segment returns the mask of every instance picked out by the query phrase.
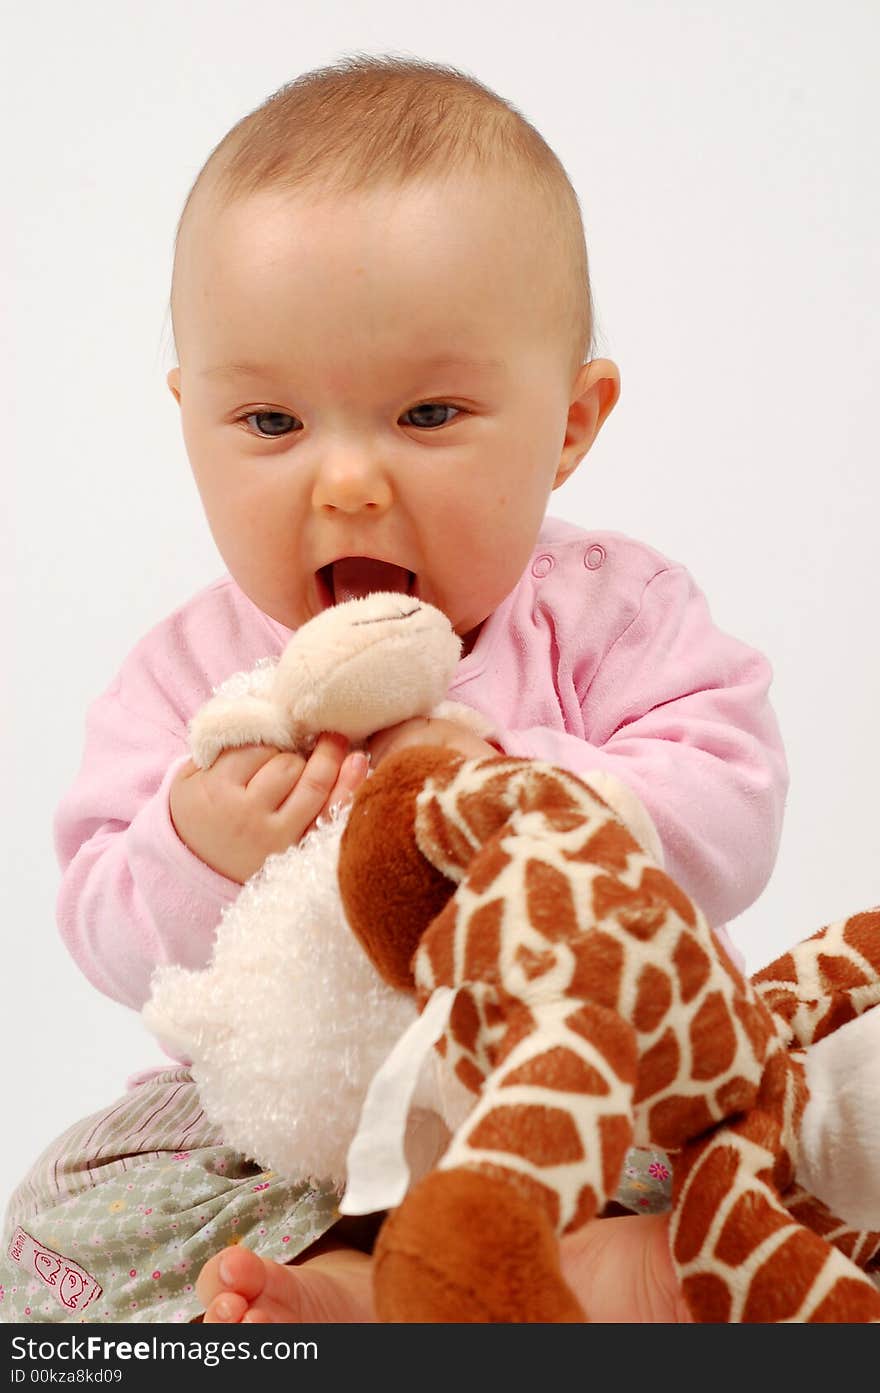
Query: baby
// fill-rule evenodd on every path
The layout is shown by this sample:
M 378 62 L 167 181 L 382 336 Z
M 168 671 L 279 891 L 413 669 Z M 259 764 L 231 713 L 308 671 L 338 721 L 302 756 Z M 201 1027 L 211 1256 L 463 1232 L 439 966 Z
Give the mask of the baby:
M 201 771 L 187 757 L 187 722 L 223 679 L 283 650 L 293 631 L 330 604 L 379 589 L 416 594 L 445 612 L 464 643 L 449 696 L 489 715 L 500 733 L 494 746 L 443 721 L 407 723 L 374 738 L 374 763 L 405 743 L 432 741 L 475 755 L 502 751 L 550 761 L 583 776 L 606 769 L 633 788 L 656 822 L 668 869 L 719 931 L 758 897 L 774 866 L 788 778 L 782 744 L 767 696 L 771 672 L 761 655 L 713 627 L 705 599 L 684 567 L 620 533 L 585 530 L 544 516 L 550 496 L 583 461 L 620 394 L 615 363 L 592 355 L 591 294 L 578 200 L 557 157 L 514 108 L 467 75 L 416 60 L 359 57 L 299 78 L 237 124 L 213 151 L 191 190 L 179 226 L 170 306 L 179 363 L 167 374 L 205 514 L 228 571 L 144 636 L 89 712 L 82 770 L 56 813 L 60 931 L 76 961 L 100 991 L 139 1010 L 157 963 L 205 966 L 220 913 L 269 854 L 295 844 L 333 803 L 350 798 L 366 775 L 367 759 L 327 731 L 307 760 L 263 746 L 232 750 Z M 334 1195 L 266 1173 L 229 1149 L 203 1116 L 185 1060 L 134 1079 L 123 1099 L 69 1131 L 48 1149 L 11 1201 L 4 1250 L 20 1232 L 18 1254 L 50 1249 L 70 1276 L 66 1302 L 33 1264 L 28 1280 L 4 1257 L 7 1290 L 18 1280 L 17 1320 L 369 1320 L 369 1240 L 340 1230 Z M 586 1305 L 612 1319 L 673 1319 L 680 1310 L 667 1266 L 663 1215 L 603 1219 L 563 1244 L 567 1275 Z M 663 1208 L 665 1167 L 633 1155 L 626 1207 Z M 641 1304 L 617 1274 L 644 1272 L 648 1253 L 657 1277 Z

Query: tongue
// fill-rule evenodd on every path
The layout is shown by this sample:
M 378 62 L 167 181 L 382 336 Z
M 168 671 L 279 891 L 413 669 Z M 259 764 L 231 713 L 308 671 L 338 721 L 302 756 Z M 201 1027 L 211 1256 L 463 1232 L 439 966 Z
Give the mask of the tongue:
M 409 571 L 399 566 L 365 557 L 350 557 L 336 561 L 332 567 L 333 590 L 335 603 L 342 603 L 376 592 L 392 592 L 406 594 L 409 588 Z

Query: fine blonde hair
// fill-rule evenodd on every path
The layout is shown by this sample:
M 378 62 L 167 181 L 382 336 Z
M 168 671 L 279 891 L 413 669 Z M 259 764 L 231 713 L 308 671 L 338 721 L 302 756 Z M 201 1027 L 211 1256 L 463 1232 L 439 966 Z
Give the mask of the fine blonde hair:
M 540 246 L 535 275 L 547 281 L 549 308 L 569 350 L 572 372 L 593 354 L 593 306 L 582 217 L 577 195 L 560 160 L 530 122 L 509 102 L 465 71 L 412 57 L 354 53 L 333 64 L 304 73 L 282 87 L 235 124 L 212 151 L 191 187 L 176 228 L 174 265 L 189 207 L 207 189 L 219 209 L 262 191 L 276 190 L 333 197 L 463 172 L 508 176 L 534 199 Z M 170 304 L 173 327 L 174 273 Z

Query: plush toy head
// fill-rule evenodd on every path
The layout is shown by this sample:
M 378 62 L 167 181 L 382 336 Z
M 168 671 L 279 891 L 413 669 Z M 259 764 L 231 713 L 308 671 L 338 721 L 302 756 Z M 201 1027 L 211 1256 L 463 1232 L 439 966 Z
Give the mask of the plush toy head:
M 414 715 L 428 713 L 444 699 L 461 653 L 461 642 L 440 610 L 413 597 L 375 592 L 325 610 L 298 630 L 281 657 L 273 685 L 273 695 L 307 734 L 333 729 L 356 742 Z
M 673 1261 L 696 1321 L 874 1321 L 880 1319 L 880 1293 L 858 1268 L 880 1252 L 880 1235 L 855 1235 L 794 1187 L 794 1175 L 806 1090 L 801 1047 L 880 1002 L 880 913 L 829 927 L 760 974 L 753 989 L 718 947 L 701 914 L 593 789 L 554 766 L 506 757 L 467 760 L 449 751 L 411 748 L 389 757 L 358 792 L 342 843 L 338 873 L 346 917 L 388 981 L 412 980 L 447 1069 L 470 1091 L 474 1103 L 435 1170 L 414 1186 L 382 1226 L 373 1261 L 379 1319 L 394 1321 L 577 1321 L 587 1318 L 561 1276 L 556 1238 L 588 1222 L 613 1194 L 630 1144 L 677 1152 L 671 1229 Z M 376 1152 L 361 1152 L 357 1138 L 350 1153 L 349 1188 L 383 1209 L 382 1196 L 359 1170 Z M 407 867 L 408 903 L 395 893 L 398 865 Z M 448 878 L 450 897 L 438 911 L 437 874 Z M 343 1212 L 360 1212 L 347 1193 Z
M 222 685 L 191 721 L 190 736 L 193 760 L 200 767 L 209 767 L 222 749 L 258 743 L 302 751 L 310 749 L 321 731 L 338 731 L 356 745 L 375 732 L 414 716 L 430 714 L 442 703 L 461 653 L 461 641 L 442 612 L 418 598 L 392 593 L 374 593 L 325 610 L 296 631 L 277 663 L 262 662 L 252 674 L 237 674 Z M 473 729 L 488 730 L 492 724 L 456 704 L 446 715 L 461 715 Z

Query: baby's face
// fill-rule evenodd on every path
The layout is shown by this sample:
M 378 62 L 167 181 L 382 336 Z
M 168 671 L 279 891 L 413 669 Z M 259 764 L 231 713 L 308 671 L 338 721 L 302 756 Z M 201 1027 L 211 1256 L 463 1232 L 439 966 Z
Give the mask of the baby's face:
M 218 214 L 197 213 L 179 249 L 174 318 L 181 365 L 167 376 L 180 403 L 186 446 L 214 539 L 236 583 L 265 613 L 295 629 L 331 602 L 360 589 L 408 589 L 443 610 L 468 647 L 480 625 L 515 585 L 529 558 L 551 492 L 585 453 L 617 395 L 616 369 L 601 359 L 572 376 L 563 337 L 549 317 L 539 240 L 509 193 L 506 201 L 460 179 L 453 184 L 310 202 L 284 194 L 261 194 Z M 389 562 L 393 569 L 330 565 L 344 557 Z

